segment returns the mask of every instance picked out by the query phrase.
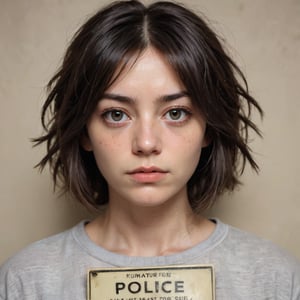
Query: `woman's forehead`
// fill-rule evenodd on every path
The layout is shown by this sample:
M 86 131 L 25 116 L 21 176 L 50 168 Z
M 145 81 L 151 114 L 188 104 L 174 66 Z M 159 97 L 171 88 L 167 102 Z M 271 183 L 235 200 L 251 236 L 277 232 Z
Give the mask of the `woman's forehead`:
M 113 77 L 112 84 L 108 87 L 107 91 L 111 91 L 117 88 L 138 88 L 149 85 L 155 86 L 158 88 L 166 88 L 177 89 L 178 91 L 185 90 L 184 86 L 165 55 L 153 47 L 148 47 L 140 53 L 136 53 L 130 57 L 128 57 L 120 62 Z

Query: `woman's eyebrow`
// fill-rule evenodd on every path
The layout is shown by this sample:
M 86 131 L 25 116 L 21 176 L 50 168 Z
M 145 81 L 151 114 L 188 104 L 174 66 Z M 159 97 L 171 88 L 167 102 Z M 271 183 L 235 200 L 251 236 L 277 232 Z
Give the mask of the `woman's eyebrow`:
M 102 98 L 104 99 L 115 100 L 120 102 L 131 103 L 136 101 L 135 98 L 133 98 L 126 96 L 118 94 L 112 93 L 105 93 Z M 188 97 L 188 92 L 186 91 L 181 91 L 176 93 L 165 95 L 160 96 L 157 100 L 161 102 L 168 102 L 176 100 L 180 98 L 187 97 Z
M 180 98 L 187 97 L 188 97 L 188 92 L 186 91 L 180 91 L 180 92 L 172 94 L 166 95 L 163 96 L 158 99 L 163 102 L 168 102 L 176 100 Z
M 104 94 L 102 98 L 102 99 L 117 100 L 115 101 L 130 103 L 136 101 L 133 98 L 126 96 L 118 94 L 110 93 L 104 93 Z

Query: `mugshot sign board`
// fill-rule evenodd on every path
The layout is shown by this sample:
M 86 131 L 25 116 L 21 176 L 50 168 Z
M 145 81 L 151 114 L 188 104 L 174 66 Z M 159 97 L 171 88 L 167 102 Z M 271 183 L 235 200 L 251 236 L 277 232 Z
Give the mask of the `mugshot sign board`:
M 106 268 L 89 270 L 88 274 L 87 289 L 87 299 L 90 300 L 215 300 L 215 283 L 213 266 L 207 265 L 195 265 L 185 266 L 180 266 L 147 267 L 139 268 Z

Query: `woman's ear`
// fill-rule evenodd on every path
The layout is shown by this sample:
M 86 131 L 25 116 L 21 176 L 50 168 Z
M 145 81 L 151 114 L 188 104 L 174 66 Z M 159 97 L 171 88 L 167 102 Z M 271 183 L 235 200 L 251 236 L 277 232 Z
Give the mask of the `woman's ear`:
M 80 139 L 80 143 L 82 147 L 85 151 L 91 151 L 93 150 L 92 145 L 90 141 L 90 139 L 87 133 L 86 131 L 84 134 L 83 133 Z
M 206 134 L 203 140 L 202 147 L 203 148 L 208 147 L 211 143 L 211 138 Z
M 210 131 L 207 127 L 205 133 L 205 134 L 202 145 L 202 148 L 208 147 L 211 143 L 212 142 L 212 138 L 210 132 Z

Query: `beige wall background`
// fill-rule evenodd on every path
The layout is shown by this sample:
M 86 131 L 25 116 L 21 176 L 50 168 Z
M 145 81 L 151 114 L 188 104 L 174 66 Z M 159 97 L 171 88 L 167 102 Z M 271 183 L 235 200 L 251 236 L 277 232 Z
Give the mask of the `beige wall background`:
M 259 176 L 247 170 L 242 178 L 244 183 L 238 191 L 221 199 L 219 203 L 209 214 L 241 228 L 273 241 L 300 258 L 300 162 L 299 158 L 300 148 L 300 101 L 299 97 L 300 71 L 300 0 L 295 0 L 197 0 L 182 1 L 197 11 L 202 11 L 209 17 L 214 27 L 228 42 L 230 51 L 246 74 L 248 78 L 250 89 L 258 99 L 267 114 L 261 126 L 265 139 L 254 139 L 252 144 L 262 171 Z M 0 263 L 26 245 L 36 240 L 61 231 L 77 223 L 80 219 L 89 217 L 87 211 L 69 199 L 59 197 L 53 193 L 51 180 L 48 171 L 41 174 L 33 168 L 44 152 L 43 148 L 32 149 L 30 138 L 39 135 L 42 131 L 39 119 L 41 106 L 45 98 L 44 87 L 58 66 L 67 44 L 74 32 L 87 17 L 102 5 L 104 1 L 58 0 L 0 0 L 0 34 L 1 38 L 0 51 L 0 144 Z

